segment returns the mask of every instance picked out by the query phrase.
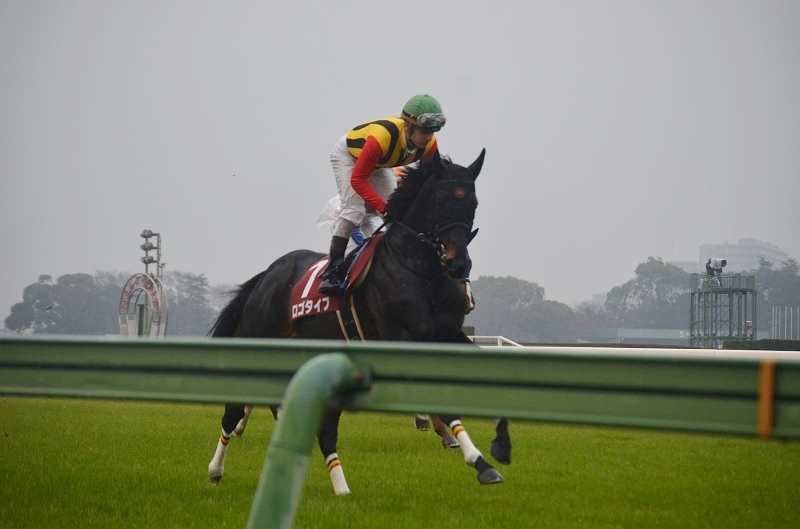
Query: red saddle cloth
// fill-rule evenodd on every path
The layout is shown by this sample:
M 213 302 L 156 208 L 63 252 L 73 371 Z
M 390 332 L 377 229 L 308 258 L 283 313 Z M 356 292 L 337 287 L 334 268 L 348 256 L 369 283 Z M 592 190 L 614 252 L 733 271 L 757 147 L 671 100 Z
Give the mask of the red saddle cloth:
M 290 300 L 292 320 L 315 315 L 339 311 L 341 297 L 320 294 L 318 289 L 322 279 L 322 274 L 328 265 L 328 257 L 326 256 L 312 264 L 302 277 L 295 285 L 292 291 Z M 369 239 L 359 248 L 349 268 L 346 280 L 346 288 L 342 297 L 349 296 L 354 285 L 362 275 L 366 274 L 378 241 L 384 235 L 381 233 Z

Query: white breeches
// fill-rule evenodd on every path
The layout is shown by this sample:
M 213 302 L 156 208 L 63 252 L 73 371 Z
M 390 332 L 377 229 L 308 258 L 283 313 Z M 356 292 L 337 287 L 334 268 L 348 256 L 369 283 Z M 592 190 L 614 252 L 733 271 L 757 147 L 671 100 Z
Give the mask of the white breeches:
M 352 187 L 350 182 L 353 169 L 356 161 L 347 148 L 345 135 L 336 142 L 330 154 L 331 164 L 335 176 L 341 204 L 340 218 L 344 219 L 356 226 L 362 226 L 366 216 L 379 217 L 377 213 L 367 214 L 365 202 Z M 377 168 L 372 173 L 369 179 L 370 186 L 385 200 L 389 197 L 396 187 L 396 179 L 392 168 Z

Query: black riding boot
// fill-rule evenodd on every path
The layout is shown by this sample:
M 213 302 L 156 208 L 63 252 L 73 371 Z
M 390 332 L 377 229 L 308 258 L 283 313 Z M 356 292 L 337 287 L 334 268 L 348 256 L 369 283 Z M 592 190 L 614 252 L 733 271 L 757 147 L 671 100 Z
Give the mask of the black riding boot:
M 336 294 L 338 293 L 346 272 L 341 265 L 343 261 L 346 248 L 349 239 L 333 235 L 331 243 L 329 257 L 329 263 L 325 271 L 322 276 L 323 280 L 319 287 L 319 292 L 323 294 Z

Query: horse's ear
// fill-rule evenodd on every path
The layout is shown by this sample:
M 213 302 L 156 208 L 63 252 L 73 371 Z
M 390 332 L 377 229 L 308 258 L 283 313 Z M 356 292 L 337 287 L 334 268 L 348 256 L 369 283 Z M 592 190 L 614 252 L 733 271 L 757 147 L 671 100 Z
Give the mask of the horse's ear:
M 473 175 L 473 180 L 477 179 L 482 167 L 486 151 L 484 147 L 481 152 L 479 156 L 468 168 L 469 172 Z

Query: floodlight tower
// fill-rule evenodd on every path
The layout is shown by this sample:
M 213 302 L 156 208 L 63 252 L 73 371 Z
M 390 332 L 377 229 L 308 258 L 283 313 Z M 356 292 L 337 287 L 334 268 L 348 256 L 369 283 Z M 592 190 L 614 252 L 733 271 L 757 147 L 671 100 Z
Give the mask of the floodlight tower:
M 141 249 L 145 251 L 145 256 L 140 258 L 141 262 L 145 264 L 145 273 L 149 274 L 149 264 L 156 264 L 155 278 L 161 279 L 162 267 L 165 265 L 161 263 L 161 237 L 159 233 L 155 233 L 148 229 L 141 231 L 143 232 L 139 236 L 145 239 L 145 243 L 139 246 Z M 155 258 L 148 254 L 149 252 L 155 250 L 157 252 Z M 155 246 L 149 239 L 153 237 L 157 238 Z
M 167 295 L 162 283 L 162 276 L 164 264 L 161 260 L 161 235 L 145 228 L 140 235 L 146 242 L 139 247 L 146 253 L 140 260 L 145 266 L 145 272 L 141 274 L 136 274 L 129 279 L 124 288 L 120 299 L 119 312 L 119 319 L 120 331 L 123 336 L 136 336 L 163 337 L 166 333 L 168 314 L 168 304 Z M 155 273 L 151 274 L 149 268 L 150 264 L 155 264 Z M 155 245 L 149 240 L 154 237 L 157 239 Z M 150 252 L 156 250 L 156 257 L 151 256 Z

